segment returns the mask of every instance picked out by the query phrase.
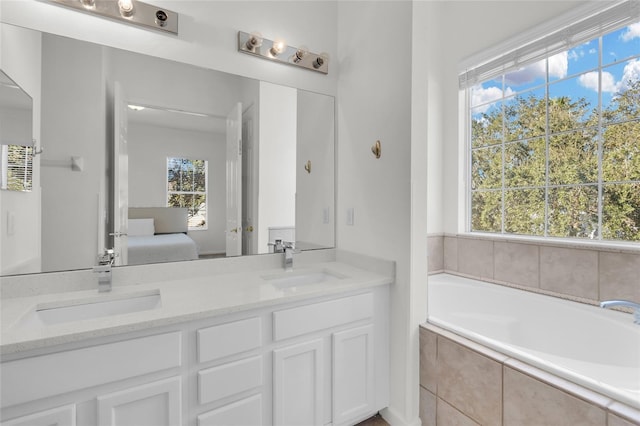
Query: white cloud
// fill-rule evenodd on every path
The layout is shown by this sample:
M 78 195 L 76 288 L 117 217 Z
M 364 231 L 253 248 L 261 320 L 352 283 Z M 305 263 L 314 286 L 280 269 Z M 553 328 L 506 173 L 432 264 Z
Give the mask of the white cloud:
M 495 102 L 503 97 L 502 89 L 498 87 L 492 87 L 484 88 L 480 85 L 475 85 L 471 91 L 471 105 L 473 106 L 483 104 L 483 105 L 473 109 L 473 113 L 485 113 Z M 506 88 L 504 96 L 507 97 L 514 93 L 511 88 Z
M 608 93 L 615 93 L 624 91 L 629 88 L 629 81 L 636 81 L 640 80 L 640 59 L 636 59 L 631 61 L 624 66 L 622 79 L 616 82 L 614 75 L 609 72 L 605 71 L 602 72 L 602 91 Z M 578 79 L 579 84 L 584 87 L 598 92 L 598 73 L 594 71 L 581 75 Z
M 562 78 L 566 77 L 568 69 L 568 57 L 567 52 L 562 52 L 549 58 L 549 73 L 550 77 Z
M 632 24 L 631 25 L 627 27 L 625 32 L 621 35 L 621 39 L 625 42 L 631 41 L 635 38 L 640 38 L 640 22 Z
M 512 86 L 518 86 L 533 82 L 534 81 L 539 78 L 544 79 L 546 71 L 546 65 L 544 60 L 543 60 L 509 73 L 506 76 L 506 84 Z M 563 78 L 567 75 L 568 65 L 569 53 L 565 51 L 555 55 L 549 58 L 549 75 L 552 77 Z
M 626 91 L 629 87 L 629 81 L 636 81 L 640 80 L 640 59 L 636 59 L 627 63 L 624 68 L 623 72 L 623 76 L 621 81 L 617 83 L 617 87 L 618 91 Z

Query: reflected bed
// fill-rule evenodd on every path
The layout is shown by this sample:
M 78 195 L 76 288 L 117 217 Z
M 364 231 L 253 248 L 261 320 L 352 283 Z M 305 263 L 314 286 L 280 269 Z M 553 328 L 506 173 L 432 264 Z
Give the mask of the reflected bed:
M 147 207 L 143 208 L 129 208 L 128 265 L 134 265 L 163 262 L 181 261 L 198 259 L 198 249 L 195 241 L 187 235 L 187 219 L 188 213 L 186 208 L 158 207 Z

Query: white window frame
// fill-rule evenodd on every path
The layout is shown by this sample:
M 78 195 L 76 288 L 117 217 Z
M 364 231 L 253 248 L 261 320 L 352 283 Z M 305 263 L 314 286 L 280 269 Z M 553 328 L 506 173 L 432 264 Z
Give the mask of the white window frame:
M 471 174 L 472 166 L 471 145 L 470 88 L 476 83 L 483 82 L 493 77 L 513 71 L 554 55 L 581 43 L 585 42 L 640 20 L 640 3 L 633 0 L 620 0 L 618 1 L 586 4 L 530 30 L 521 33 L 500 44 L 465 59 L 459 63 L 459 148 L 464 155 L 459 156 L 462 173 L 459 198 L 462 208 L 458 210 L 460 223 L 464 224 L 461 230 L 465 234 L 517 240 L 545 241 L 550 240 L 582 245 L 626 246 L 630 244 L 637 245 L 637 242 L 602 240 L 589 240 L 567 237 L 563 238 L 517 234 L 471 231 L 472 215 L 472 205 Z
M 199 191 L 169 191 L 168 168 L 170 159 L 179 159 L 192 161 L 204 161 L 205 165 L 205 189 L 204 193 L 206 201 L 205 226 L 200 227 L 188 227 L 188 231 L 204 231 L 208 230 L 209 220 L 209 210 L 210 202 L 209 204 L 208 183 L 209 178 L 208 165 L 208 160 L 192 159 L 187 156 L 167 156 L 165 166 L 166 203 L 169 208 L 169 194 L 182 194 L 186 195 L 201 194 L 203 193 Z

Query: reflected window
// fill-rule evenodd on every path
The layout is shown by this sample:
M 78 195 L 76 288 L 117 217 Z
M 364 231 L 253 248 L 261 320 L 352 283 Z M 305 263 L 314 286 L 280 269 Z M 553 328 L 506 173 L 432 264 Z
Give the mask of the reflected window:
M 33 147 L 17 145 L 1 145 L 0 180 L 0 188 L 4 190 L 31 192 L 33 185 Z
M 167 207 L 186 207 L 188 210 L 188 230 L 207 230 L 207 186 L 208 164 L 207 160 L 196 160 L 183 158 L 167 157 Z
M 469 133 L 470 229 L 475 231 L 555 237 L 606 240 L 640 241 L 640 22 L 612 31 L 517 69 L 506 69 L 467 88 Z

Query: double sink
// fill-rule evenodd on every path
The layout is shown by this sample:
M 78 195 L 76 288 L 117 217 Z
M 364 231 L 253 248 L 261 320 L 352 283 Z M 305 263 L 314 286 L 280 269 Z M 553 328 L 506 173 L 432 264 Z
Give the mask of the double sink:
M 39 304 L 32 308 L 15 323 L 11 328 L 34 328 L 50 326 L 78 321 L 115 316 L 157 309 L 162 306 L 162 297 L 159 289 L 123 294 L 109 294 L 79 299 L 69 300 Z M 276 274 L 261 276 L 265 283 L 285 292 L 294 292 L 298 287 L 314 284 L 321 284 L 335 282 L 347 277 L 326 269 L 320 270 L 297 270 L 284 272 Z

